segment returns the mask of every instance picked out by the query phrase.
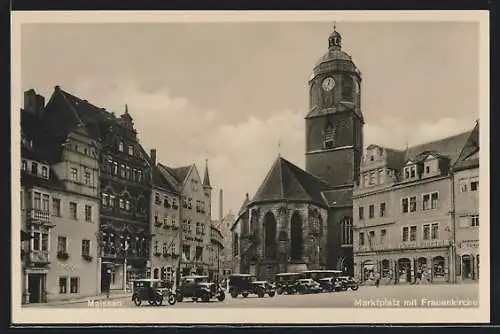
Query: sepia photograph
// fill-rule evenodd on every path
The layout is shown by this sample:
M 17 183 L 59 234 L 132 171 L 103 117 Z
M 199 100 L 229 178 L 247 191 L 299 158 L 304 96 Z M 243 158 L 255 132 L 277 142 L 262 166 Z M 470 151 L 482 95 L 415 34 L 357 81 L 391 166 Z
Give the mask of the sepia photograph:
M 479 11 L 441 12 L 266 12 L 157 12 L 12 12 L 12 306 L 14 323 L 163 323 L 318 323 L 489 322 L 489 130 L 489 109 L 488 13 Z

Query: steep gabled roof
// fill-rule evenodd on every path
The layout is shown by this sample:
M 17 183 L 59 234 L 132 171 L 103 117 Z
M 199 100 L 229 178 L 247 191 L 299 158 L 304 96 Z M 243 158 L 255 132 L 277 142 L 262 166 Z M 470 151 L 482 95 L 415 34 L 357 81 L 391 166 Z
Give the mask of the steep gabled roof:
M 176 194 L 180 191 L 179 190 L 176 183 L 172 184 L 165 176 L 161 171 L 158 166 L 153 166 L 152 169 L 152 179 L 153 185 L 159 187 L 168 191 L 172 193 Z
M 325 206 L 326 204 L 321 194 L 322 191 L 327 190 L 330 186 L 326 183 L 315 176 L 306 172 L 282 157 L 278 157 L 274 163 L 252 201 L 253 202 L 272 201 L 276 200 L 281 201 L 285 200 L 296 201 L 313 202 L 319 205 Z
M 479 165 L 479 120 L 475 126 L 467 140 L 456 162 L 453 167 L 454 170 L 458 170 L 472 168 L 477 168 Z
M 323 192 L 323 196 L 329 207 L 337 207 L 352 206 L 352 200 L 353 192 L 352 188 L 345 188 L 341 189 L 334 189 Z

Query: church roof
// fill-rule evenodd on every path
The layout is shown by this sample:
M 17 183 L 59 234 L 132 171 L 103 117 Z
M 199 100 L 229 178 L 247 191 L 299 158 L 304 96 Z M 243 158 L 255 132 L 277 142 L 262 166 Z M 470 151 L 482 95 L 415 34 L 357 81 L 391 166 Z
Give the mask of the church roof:
M 204 178 L 203 181 L 203 185 L 206 187 L 211 187 L 209 173 L 208 164 L 208 160 L 206 163 Z
M 310 174 L 283 158 L 278 156 L 259 189 L 252 200 L 252 202 L 275 201 L 295 201 L 312 202 L 322 206 L 326 205 L 325 201 L 320 192 L 328 189 L 329 185 L 315 176 Z
M 334 189 L 323 192 L 323 196 L 326 202 L 329 207 L 337 207 L 352 206 L 352 200 L 353 192 L 352 188 L 344 188 L 342 189 Z

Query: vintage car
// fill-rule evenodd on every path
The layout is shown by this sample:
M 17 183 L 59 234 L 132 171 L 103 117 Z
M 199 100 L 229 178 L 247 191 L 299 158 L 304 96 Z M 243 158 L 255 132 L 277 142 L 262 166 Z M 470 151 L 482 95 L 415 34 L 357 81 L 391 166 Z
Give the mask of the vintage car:
M 326 292 L 341 291 L 343 287 L 339 279 L 334 277 L 326 277 L 328 278 L 323 278 L 318 280 L 318 282 L 322 288 L 324 292 Z
M 297 284 L 298 280 L 302 277 L 302 274 L 298 273 L 286 272 L 288 273 L 280 273 L 276 274 L 276 280 L 275 278 L 276 284 L 276 290 L 277 294 L 281 295 L 282 294 L 295 294 L 297 291 Z
M 346 290 L 350 289 L 354 291 L 358 290 L 359 286 L 359 284 L 356 280 L 349 276 L 340 276 L 338 278 L 340 282 L 342 287 L 342 291 L 346 291 Z
M 274 297 L 276 293 L 274 286 L 267 281 L 258 281 L 254 275 L 248 274 L 234 274 L 229 277 L 229 292 L 232 298 L 236 298 L 240 293 L 245 299 L 250 294 L 256 294 L 259 298 L 263 298 L 266 294 L 270 297 Z
M 176 300 L 175 296 L 167 285 L 165 281 L 157 279 L 138 279 L 133 281 L 133 285 L 132 300 L 136 306 L 140 306 L 143 301 L 147 301 L 150 305 L 161 306 L 165 298 L 170 305 L 176 304 Z
M 311 293 L 319 293 L 323 291 L 323 289 L 319 283 L 314 280 L 310 278 L 307 278 L 303 279 L 299 279 L 297 282 L 297 286 L 296 288 L 298 293 L 302 294 Z
M 209 282 L 208 276 L 196 275 L 189 276 L 184 276 L 181 280 L 180 286 L 176 292 L 176 297 L 177 301 L 182 302 L 186 298 L 192 298 L 193 301 L 197 301 L 199 299 L 204 302 L 208 302 L 214 298 L 221 302 L 225 300 L 225 293 L 221 286 L 213 282 Z

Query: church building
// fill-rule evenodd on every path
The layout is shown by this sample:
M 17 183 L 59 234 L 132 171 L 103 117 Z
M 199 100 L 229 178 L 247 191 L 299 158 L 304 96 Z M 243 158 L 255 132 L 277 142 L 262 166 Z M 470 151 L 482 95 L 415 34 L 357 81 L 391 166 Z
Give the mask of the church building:
M 305 117 L 306 127 L 306 152 L 305 171 L 279 155 L 253 198 L 247 196 L 232 228 L 233 242 L 234 272 L 253 273 L 262 279 L 272 279 L 277 272 L 293 272 L 316 269 L 338 269 L 352 275 L 353 267 L 352 244 L 353 240 L 352 223 L 353 212 L 352 195 L 354 185 L 358 182 L 363 143 L 363 120 L 360 101 L 361 74 L 350 56 L 342 48 L 342 36 L 334 29 L 328 39 L 328 50 L 316 63 L 309 81 L 310 100 L 309 111 Z

